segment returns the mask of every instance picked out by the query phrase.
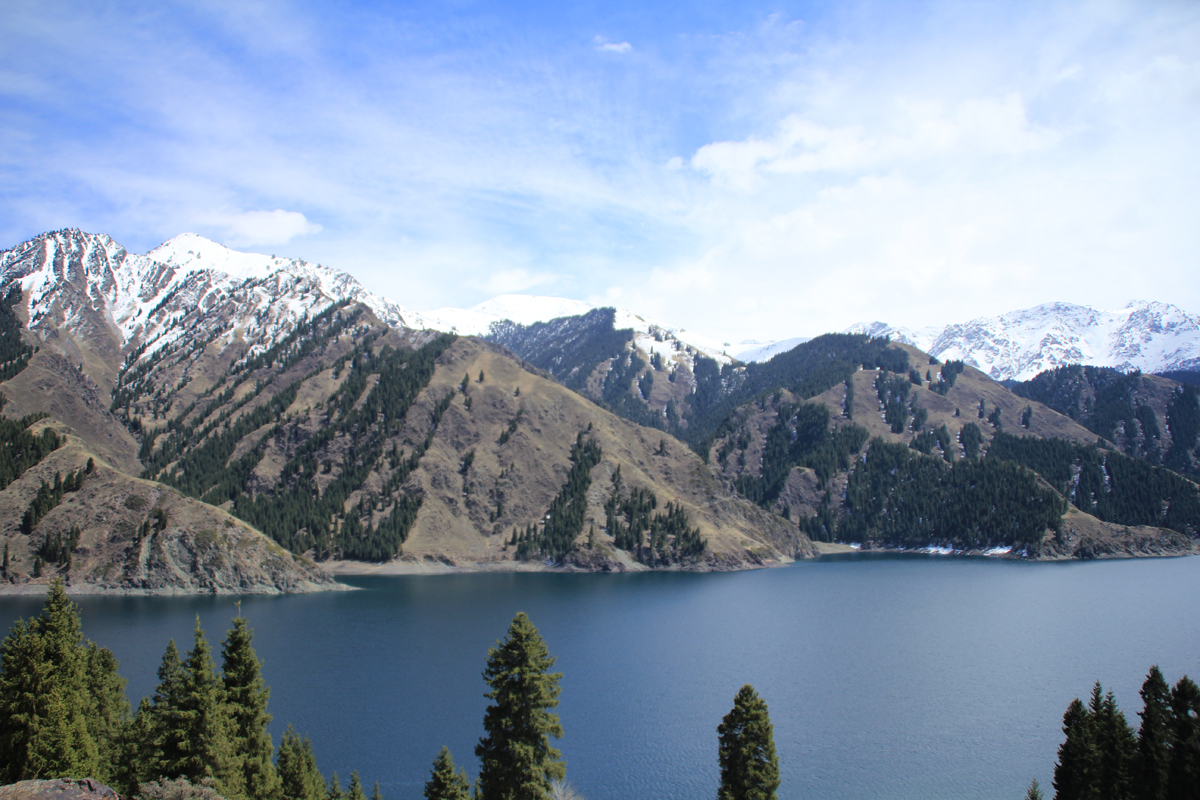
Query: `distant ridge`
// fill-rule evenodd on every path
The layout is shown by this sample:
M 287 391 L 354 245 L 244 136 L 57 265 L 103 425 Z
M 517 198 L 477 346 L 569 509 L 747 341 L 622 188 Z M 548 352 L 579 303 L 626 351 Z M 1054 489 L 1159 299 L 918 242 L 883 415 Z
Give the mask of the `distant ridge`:
M 997 380 L 1027 380 L 1044 371 L 1071 364 L 1111 367 L 1126 372 L 1134 370 L 1150 373 L 1200 370 L 1200 317 L 1167 303 L 1135 301 L 1120 309 L 1104 310 L 1062 302 L 1045 304 L 992 317 L 981 317 L 968 322 L 914 330 L 880 322 L 856 324 L 846 331 L 886 337 L 914 346 L 942 360 L 960 359 Z

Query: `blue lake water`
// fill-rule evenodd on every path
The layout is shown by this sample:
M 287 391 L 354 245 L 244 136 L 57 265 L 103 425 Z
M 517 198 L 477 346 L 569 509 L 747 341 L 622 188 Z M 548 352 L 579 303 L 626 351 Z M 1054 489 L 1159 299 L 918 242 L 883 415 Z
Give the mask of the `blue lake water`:
M 529 613 L 563 672 L 560 708 L 569 781 L 587 799 L 712 798 L 717 787 L 716 728 L 742 684 L 752 683 L 769 705 L 782 772 L 781 798 L 1019 798 L 1035 776 L 1049 790 L 1063 710 L 1102 680 L 1136 727 L 1140 684 L 1154 662 L 1172 684 L 1184 673 L 1200 677 L 1200 558 L 1033 564 L 966 558 L 892 555 L 828 558 L 777 569 L 721 574 L 640 573 L 619 575 L 495 574 L 362 578 L 350 581 L 363 591 L 298 596 L 241 598 L 270 687 L 275 742 L 288 722 L 312 740 L 321 768 L 346 778 L 356 768 L 368 787 L 377 779 L 387 800 L 419 799 L 434 756 L 444 743 L 473 777 L 487 689 L 480 676 L 487 653 L 518 610 Z M 132 702 L 154 690 L 156 669 L 169 637 L 188 650 L 197 613 L 215 648 L 235 612 L 235 598 L 79 598 L 86 635 L 117 653 Z M 0 597 L 0 624 L 37 613 L 41 600 Z

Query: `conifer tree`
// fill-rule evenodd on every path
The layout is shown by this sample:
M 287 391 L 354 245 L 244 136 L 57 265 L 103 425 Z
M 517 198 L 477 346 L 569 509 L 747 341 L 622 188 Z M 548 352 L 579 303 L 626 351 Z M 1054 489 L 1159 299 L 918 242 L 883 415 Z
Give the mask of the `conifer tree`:
M 1056 791 L 1055 800 L 1093 800 L 1097 796 L 1098 764 L 1099 757 L 1095 741 L 1094 726 L 1090 713 L 1077 697 L 1068 707 L 1063 717 L 1063 730 L 1066 737 L 1058 752 L 1058 762 L 1055 766 L 1053 784 Z
M 733 708 L 717 728 L 719 739 L 720 786 L 718 790 L 718 800 L 775 800 L 780 781 L 778 761 L 773 740 L 773 727 L 769 718 L 767 705 L 748 683 L 736 694 Z
M 41 615 L 29 623 L 19 620 L 0 645 L 0 776 L 11 782 L 34 777 L 47 778 L 98 774 L 99 763 L 96 744 L 89 731 L 86 716 L 91 704 L 86 678 L 86 650 L 83 645 L 78 608 L 69 600 L 61 579 L 55 579 L 50 586 Z
M 278 757 L 277 770 L 280 783 L 280 795 L 285 800 L 325 800 L 327 794 L 326 783 L 317 766 L 311 743 L 307 738 L 302 739 L 290 724 L 282 735 Z
M 1143 703 L 1143 711 L 1139 713 L 1141 720 L 1138 739 L 1137 794 L 1138 800 L 1165 800 L 1172 742 L 1170 689 L 1156 664 L 1150 670 L 1140 692 Z
M 350 783 L 348 789 L 348 800 L 367 800 L 357 770 L 352 771 Z
M 425 784 L 423 793 L 426 800 L 469 800 L 470 795 L 468 778 L 464 770 L 456 770 L 452 755 L 447 747 L 443 746 L 434 762 L 430 778 Z
M 1044 796 L 1040 789 L 1038 781 L 1033 779 L 1029 788 L 1028 788 L 1025 800 L 1044 800 Z
M 261 674 L 261 662 L 257 658 L 252 647 L 253 633 L 239 609 L 239 615 L 235 618 L 223 644 L 222 683 L 232 725 L 231 744 L 241 771 L 241 780 L 246 796 L 260 800 L 274 798 L 279 788 L 278 777 L 272 762 L 273 746 L 267 727 L 272 718 L 267 712 L 269 688 L 265 686 Z
M 1195 683 L 1185 676 L 1177 682 L 1171 693 L 1173 740 L 1167 792 L 1167 800 L 1194 800 L 1200 796 L 1200 690 Z
M 489 649 L 484 677 L 492 690 L 485 695 L 494 702 L 485 711 L 484 723 L 485 735 L 476 746 L 475 753 L 482 762 L 477 786 L 480 800 L 544 800 L 550 796 L 552 780 L 565 778 L 565 768 L 560 752 L 549 745 L 549 737 L 562 738 L 563 732 L 557 715 L 549 711 L 558 705 L 560 673 L 549 673 L 556 659 L 550 655 L 543 640 L 525 613 L 520 611 L 511 623 L 504 641 Z
M 144 703 L 140 705 L 134 728 L 140 732 L 137 762 L 140 768 L 132 784 L 134 789 L 139 782 L 163 776 L 176 777 L 189 743 L 183 738 L 181 716 L 184 688 L 183 669 L 175 642 L 170 639 L 157 672 L 159 682 L 151 704 Z
M 380 789 L 379 782 L 375 780 L 373 791 L 370 800 L 382 800 L 382 795 Z
M 227 798 L 241 797 L 243 787 L 240 772 L 235 769 L 234 754 L 230 744 L 231 726 L 222 685 L 215 672 L 210 649 L 197 615 L 194 632 L 194 646 L 182 664 L 182 691 L 178 714 L 179 721 L 178 736 L 181 757 L 163 773 L 169 777 L 184 777 L 193 783 L 199 783 L 206 778 L 213 779 L 219 793 Z
M 97 770 L 94 777 L 105 783 L 115 782 L 122 771 L 124 758 L 122 741 L 129 721 L 130 706 L 125 691 L 126 681 L 118 673 L 118 663 L 111 651 L 90 642 L 85 655 L 87 690 L 89 705 L 86 716 L 89 732 L 97 747 Z
M 328 786 L 326 796 L 327 800 L 344 800 L 345 794 L 340 785 L 338 776 L 336 770 L 332 775 Z
M 1100 800 L 1126 800 L 1130 797 L 1131 775 L 1135 761 L 1137 744 L 1133 734 L 1123 714 L 1119 709 L 1111 692 L 1104 694 L 1098 681 L 1093 688 L 1090 708 L 1098 754 L 1098 788 Z

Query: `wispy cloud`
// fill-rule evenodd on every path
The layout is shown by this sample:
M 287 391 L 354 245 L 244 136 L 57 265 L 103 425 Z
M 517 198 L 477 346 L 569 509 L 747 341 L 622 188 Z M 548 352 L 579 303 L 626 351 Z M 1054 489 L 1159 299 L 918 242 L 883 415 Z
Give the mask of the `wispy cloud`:
M 267 245 L 357 273 L 371 287 L 411 307 L 470 306 L 494 292 L 532 290 L 604 298 L 715 336 L 778 337 L 836 329 L 874 317 L 911 325 L 954 320 L 1054 299 L 1110 304 L 1170 287 L 1171 300 L 1200 310 L 1200 286 L 1191 275 L 1200 241 L 1200 168 L 1192 141 L 1200 123 L 1200 7 L 1189 3 L 1077 2 L 982 4 L 875 2 L 778 10 L 744 3 L 653 9 L 621 2 L 565 19 L 525 16 L 487 1 L 450 11 L 349 3 L 334 11 L 288 2 L 84 6 L 48 1 L 3 4 L 0 25 L 7 35 L 0 62 L 0 247 L 67 224 L 107 232 L 132 249 L 145 250 L 187 229 L 240 246 Z M 590 35 L 596 30 L 621 31 L 621 41 Z

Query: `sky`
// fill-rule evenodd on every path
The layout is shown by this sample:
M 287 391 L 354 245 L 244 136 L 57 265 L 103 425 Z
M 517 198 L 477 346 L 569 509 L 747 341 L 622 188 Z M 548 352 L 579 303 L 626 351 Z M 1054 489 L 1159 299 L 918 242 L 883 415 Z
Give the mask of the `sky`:
M 469 306 L 503 292 L 552 295 L 614 305 L 717 338 L 766 340 L 820 334 L 874 319 L 911 327 L 947 324 L 1058 300 L 1118 309 L 1131 300 L 1161 300 L 1200 313 L 1200 2 L 760 2 L 381 2 L 73 2 L 5 0 L 0 5 L 0 249 L 64 226 L 108 234 L 132 252 L 145 252 L 181 232 L 194 232 L 241 250 L 301 258 L 351 272 L 369 289 L 413 310 Z

